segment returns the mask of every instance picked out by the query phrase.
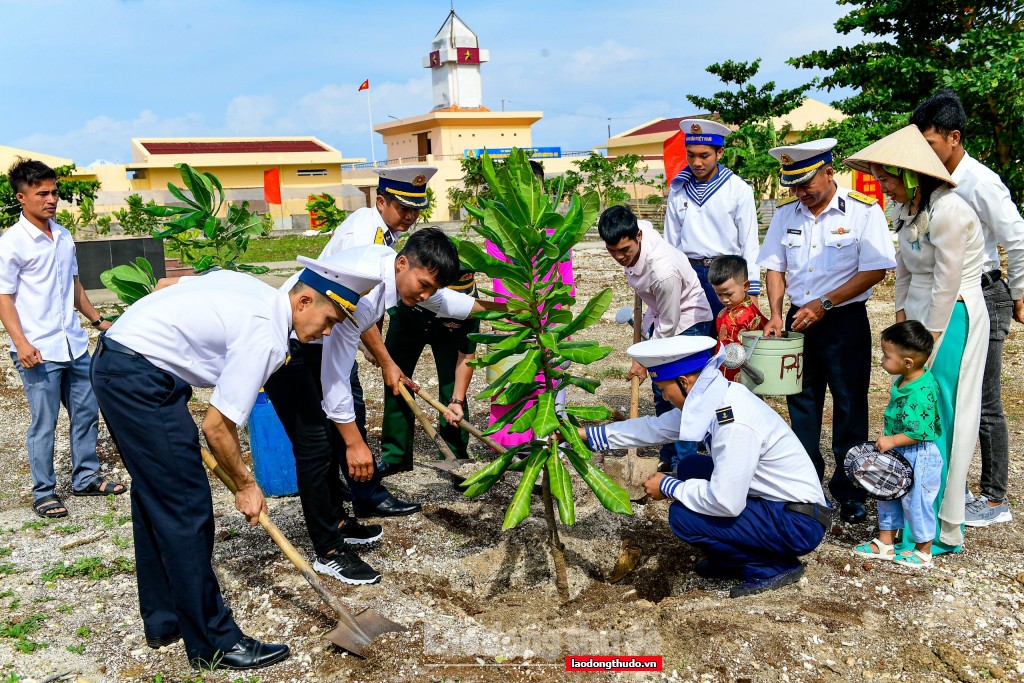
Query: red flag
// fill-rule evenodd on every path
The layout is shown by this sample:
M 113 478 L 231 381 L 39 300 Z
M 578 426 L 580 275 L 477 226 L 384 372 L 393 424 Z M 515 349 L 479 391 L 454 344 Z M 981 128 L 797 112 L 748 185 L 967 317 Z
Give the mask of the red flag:
M 666 182 L 669 183 L 681 170 L 687 166 L 685 140 L 685 134 L 680 130 L 664 142 L 663 149 L 663 156 Z
M 435 50 L 429 54 L 430 69 L 437 68 L 441 66 L 439 55 L 439 50 Z
M 264 171 L 264 199 L 267 204 L 282 204 L 280 180 L 280 172 L 279 168 L 272 168 Z
M 461 47 L 457 49 L 458 63 L 463 64 L 480 64 L 479 48 Z
M 357 92 L 365 90 L 368 90 L 370 86 L 369 84 L 369 80 L 367 79 L 361 84 L 360 85 L 357 91 Z
M 885 208 L 885 196 L 877 180 L 872 176 L 855 170 L 853 174 L 854 178 L 854 189 L 859 192 L 876 198 L 883 209 Z

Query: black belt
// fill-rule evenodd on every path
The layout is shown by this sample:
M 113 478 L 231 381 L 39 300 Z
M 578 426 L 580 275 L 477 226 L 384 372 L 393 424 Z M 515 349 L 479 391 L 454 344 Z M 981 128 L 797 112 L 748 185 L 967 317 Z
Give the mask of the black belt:
M 124 345 L 117 342 L 109 338 L 105 335 L 100 335 L 98 342 L 98 349 L 101 351 L 110 351 L 132 356 L 139 356 L 140 354 Z
M 710 267 L 711 264 L 714 259 L 713 257 L 709 258 L 688 258 L 689 263 L 694 266 Z
M 1002 282 L 1002 274 L 1000 269 L 996 269 L 982 274 L 981 279 L 982 288 L 986 288 L 998 282 Z
M 788 511 L 792 511 L 809 517 L 820 523 L 827 531 L 831 525 L 832 508 L 816 504 L 791 502 L 784 505 L 784 509 Z

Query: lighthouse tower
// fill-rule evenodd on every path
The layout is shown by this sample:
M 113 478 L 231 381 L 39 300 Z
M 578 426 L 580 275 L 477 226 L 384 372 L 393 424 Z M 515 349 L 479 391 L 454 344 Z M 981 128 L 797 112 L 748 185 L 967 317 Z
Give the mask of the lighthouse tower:
M 444 23 L 433 39 L 430 53 L 423 61 L 423 67 L 432 69 L 433 110 L 461 109 L 488 111 L 482 103 L 480 64 L 489 60 L 489 51 L 480 49 L 477 36 L 452 9 Z

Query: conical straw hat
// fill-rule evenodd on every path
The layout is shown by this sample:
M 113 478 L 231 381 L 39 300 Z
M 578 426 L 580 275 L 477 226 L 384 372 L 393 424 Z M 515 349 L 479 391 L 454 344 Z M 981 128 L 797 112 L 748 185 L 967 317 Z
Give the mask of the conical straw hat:
M 946 183 L 951 187 L 957 187 L 955 182 L 927 142 L 916 125 L 911 124 L 883 138 L 845 159 L 844 163 L 851 168 L 871 175 L 870 163 L 912 170 L 917 173 L 930 176 Z

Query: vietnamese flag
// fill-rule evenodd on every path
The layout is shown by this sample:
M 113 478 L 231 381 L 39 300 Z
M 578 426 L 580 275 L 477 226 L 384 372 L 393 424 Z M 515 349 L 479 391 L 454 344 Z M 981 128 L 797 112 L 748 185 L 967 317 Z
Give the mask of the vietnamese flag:
M 280 180 L 280 172 L 279 168 L 272 168 L 264 171 L 264 199 L 267 204 L 282 204 Z
M 480 64 L 479 48 L 461 47 L 457 49 L 458 63 L 465 64 Z
M 685 140 L 685 136 L 684 132 L 680 130 L 666 140 L 663 146 L 663 158 L 665 169 L 665 177 L 667 184 L 671 182 L 681 170 L 687 166 Z
M 369 84 L 369 80 L 367 79 L 359 86 L 357 92 L 363 91 L 364 90 L 368 90 L 370 86 Z

